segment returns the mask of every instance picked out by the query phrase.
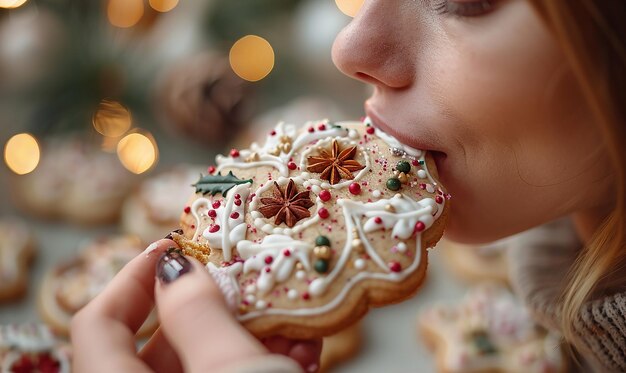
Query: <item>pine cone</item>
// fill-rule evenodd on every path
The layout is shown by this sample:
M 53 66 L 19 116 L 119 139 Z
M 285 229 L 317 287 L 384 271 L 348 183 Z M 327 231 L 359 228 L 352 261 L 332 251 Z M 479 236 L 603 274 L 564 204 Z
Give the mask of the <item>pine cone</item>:
M 223 144 L 242 127 L 249 117 L 248 113 L 250 85 L 235 75 L 230 68 L 227 58 L 211 53 L 205 52 L 175 65 L 166 73 L 157 93 L 159 103 L 157 108 L 163 110 L 169 125 L 184 134 L 199 141 L 214 145 Z

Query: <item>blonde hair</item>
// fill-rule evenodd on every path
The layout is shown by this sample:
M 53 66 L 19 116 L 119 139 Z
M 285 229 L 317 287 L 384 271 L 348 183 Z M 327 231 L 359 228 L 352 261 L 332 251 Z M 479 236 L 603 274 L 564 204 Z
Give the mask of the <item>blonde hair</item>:
M 569 274 L 569 280 L 561 298 L 561 326 L 565 339 L 581 350 L 587 348 L 582 337 L 576 334 L 574 326 L 580 318 L 581 310 L 593 295 L 604 295 L 626 288 L 625 284 L 616 283 L 614 274 L 626 266 L 626 75 L 626 23 L 622 20 L 626 13 L 626 1 L 562 0 L 530 0 L 560 43 L 592 109 L 597 123 L 602 132 L 613 165 L 615 182 L 614 197 L 616 202 L 614 208 L 579 255 Z

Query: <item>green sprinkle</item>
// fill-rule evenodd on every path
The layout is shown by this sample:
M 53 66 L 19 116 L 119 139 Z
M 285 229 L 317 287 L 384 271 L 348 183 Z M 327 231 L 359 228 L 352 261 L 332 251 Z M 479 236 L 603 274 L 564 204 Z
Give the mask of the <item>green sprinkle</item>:
M 317 237 L 315 241 L 316 246 L 326 246 L 330 247 L 330 240 L 325 236 L 321 235 Z
M 408 174 L 409 173 L 411 169 L 411 165 L 406 161 L 399 161 L 396 166 L 396 170 L 397 170 L 406 174 Z
M 327 260 L 319 259 L 315 261 L 314 266 L 315 271 L 319 273 L 325 273 L 327 272 L 329 268 L 329 264 Z
M 401 183 L 399 179 L 394 177 L 390 178 L 389 178 L 386 183 L 386 187 L 390 190 L 395 191 L 399 190 L 401 186 Z

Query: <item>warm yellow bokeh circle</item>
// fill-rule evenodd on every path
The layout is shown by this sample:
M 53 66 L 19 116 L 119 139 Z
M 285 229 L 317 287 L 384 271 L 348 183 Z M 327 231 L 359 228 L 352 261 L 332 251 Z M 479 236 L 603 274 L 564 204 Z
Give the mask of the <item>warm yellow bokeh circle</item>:
M 354 17 L 363 4 L 365 0 L 335 0 L 337 7 L 345 14 L 351 17 Z
M 36 139 L 31 135 L 27 133 L 22 133 L 13 136 L 6 143 L 4 151 L 4 158 L 7 165 L 13 172 L 19 175 L 23 175 L 31 172 L 38 166 L 40 159 L 40 149 Z
M 158 149 L 156 143 L 151 135 L 134 132 L 123 137 L 119 142 L 117 146 L 117 154 L 122 165 L 127 169 L 133 173 L 138 174 L 144 173 L 155 165 L 158 157 Z
M 179 0 L 149 0 L 149 3 L 152 8 L 157 11 L 162 12 L 167 12 L 175 8 L 178 4 Z
M 101 101 L 92 119 L 92 123 L 96 131 L 105 136 L 110 137 L 118 137 L 124 134 L 131 128 L 132 118 L 128 109 L 118 102 L 106 99 Z
M 231 67 L 238 76 L 245 80 L 254 82 L 263 79 L 273 70 L 275 57 L 273 49 L 268 41 L 261 37 L 254 35 L 247 35 L 238 40 L 231 48 L 229 55 L 229 59 Z
M 144 5 L 143 0 L 109 0 L 107 8 L 107 14 L 109 22 L 114 26 L 122 28 L 128 28 L 138 24 L 144 13 Z

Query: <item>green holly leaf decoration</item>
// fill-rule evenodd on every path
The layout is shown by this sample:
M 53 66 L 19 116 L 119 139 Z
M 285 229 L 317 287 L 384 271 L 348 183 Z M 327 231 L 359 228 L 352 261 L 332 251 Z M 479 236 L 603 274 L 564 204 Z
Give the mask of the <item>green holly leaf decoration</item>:
M 218 193 L 220 193 L 225 197 L 229 190 L 237 185 L 248 183 L 252 183 L 252 179 L 244 180 L 237 178 L 230 170 L 228 174 L 224 176 L 219 173 L 216 175 L 211 175 L 201 176 L 199 181 L 193 185 L 196 189 L 196 193 L 201 193 L 205 195 L 209 193 L 213 196 Z

